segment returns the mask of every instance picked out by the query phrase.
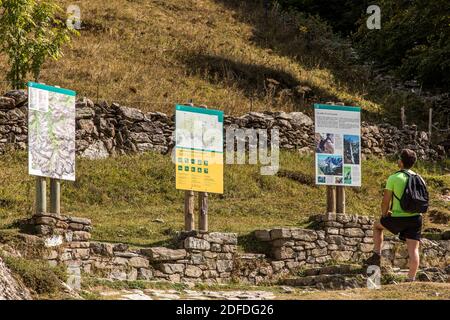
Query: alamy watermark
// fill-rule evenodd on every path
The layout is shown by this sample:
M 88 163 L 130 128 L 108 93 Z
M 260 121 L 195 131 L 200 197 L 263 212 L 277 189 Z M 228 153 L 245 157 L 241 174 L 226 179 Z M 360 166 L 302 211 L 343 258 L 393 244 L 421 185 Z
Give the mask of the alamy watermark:
M 271 129 L 270 149 L 269 147 L 268 130 L 266 129 L 236 129 L 230 128 L 226 130 L 226 164 L 245 164 L 247 155 L 246 150 L 248 149 L 248 162 L 250 164 L 258 164 L 262 165 L 260 169 L 261 175 L 275 175 L 279 169 L 279 129 Z M 246 149 L 246 141 L 248 141 L 248 147 Z
M 379 266 L 373 265 L 369 265 L 366 272 L 367 274 L 367 288 L 370 289 L 380 289 L 381 287 L 381 270 Z
M 79 6 L 77 5 L 72 5 L 72 4 L 68 6 L 66 11 L 67 15 L 66 26 L 70 29 L 80 30 L 81 28 L 81 21 L 82 23 L 81 16 L 81 10 Z
M 275 175 L 279 169 L 279 129 L 270 129 L 270 143 L 269 140 L 269 130 L 265 129 L 249 129 L 227 128 L 225 133 L 226 153 L 226 164 L 244 164 L 261 165 L 260 171 L 261 175 Z M 174 132 L 174 138 L 177 144 L 195 150 L 216 150 L 222 146 L 224 142 L 222 138 L 223 132 L 213 128 L 204 129 L 201 121 L 195 121 L 193 125 L 194 130 L 187 130 L 179 129 Z M 174 147 L 172 154 L 172 161 L 176 164 L 176 151 Z
M 366 23 L 367 28 L 371 30 L 380 30 L 381 28 L 381 8 L 377 5 L 372 5 L 367 8 L 367 14 L 371 14 L 370 15 L 367 20 Z

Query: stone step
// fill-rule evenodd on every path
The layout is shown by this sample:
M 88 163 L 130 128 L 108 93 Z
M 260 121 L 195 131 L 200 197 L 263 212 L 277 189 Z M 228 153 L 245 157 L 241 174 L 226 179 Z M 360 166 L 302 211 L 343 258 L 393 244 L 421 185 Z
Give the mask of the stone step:
M 295 287 L 314 287 L 321 290 L 326 289 L 339 290 L 357 288 L 365 287 L 367 284 L 367 280 L 365 276 L 361 274 L 321 274 L 319 275 L 307 276 L 295 278 L 290 278 L 281 280 L 279 284 Z
M 347 274 L 351 274 L 349 275 L 358 274 L 362 274 L 366 271 L 361 265 L 351 264 L 340 264 L 338 265 L 333 265 L 322 267 L 312 268 L 304 270 L 300 272 L 302 276 L 311 276 L 324 275 Z
M 320 289 L 342 289 L 357 288 L 366 286 L 365 270 L 362 266 L 353 264 L 342 264 L 338 265 L 331 265 L 329 266 L 312 268 L 300 271 L 298 277 L 284 279 L 280 281 L 280 284 L 296 287 L 314 287 Z

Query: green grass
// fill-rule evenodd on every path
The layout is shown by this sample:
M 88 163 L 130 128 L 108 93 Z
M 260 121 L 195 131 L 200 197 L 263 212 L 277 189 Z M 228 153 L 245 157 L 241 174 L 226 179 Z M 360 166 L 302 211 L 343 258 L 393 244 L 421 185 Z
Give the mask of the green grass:
M 37 260 L 6 256 L 1 256 L 2 259 L 11 271 L 15 274 L 19 276 L 27 288 L 31 289 L 34 294 L 43 295 L 52 295 L 60 293 L 62 290 L 62 282 L 66 282 L 67 278 L 65 271 L 62 267 L 51 267 L 45 260 Z
M 77 182 L 64 182 L 62 186 L 62 210 L 64 214 L 91 218 L 94 225 L 93 236 L 96 240 L 127 243 L 133 245 L 144 245 L 167 244 L 175 231 L 182 230 L 184 223 L 183 210 L 184 192 L 175 189 L 175 169 L 169 157 L 153 153 L 119 157 L 94 161 L 79 159 L 77 163 Z M 301 183 L 285 174 L 278 176 L 260 176 L 258 166 L 246 165 L 226 165 L 225 170 L 225 193 L 221 195 L 210 195 L 209 214 L 210 230 L 239 233 L 243 240 L 252 230 L 280 226 L 307 226 L 309 216 L 325 212 L 325 187 L 317 187 L 310 182 L 313 175 L 314 160 L 312 156 L 301 156 L 294 152 L 281 152 L 280 170 L 310 177 Z M 33 211 L 34 187 L 34 178 L 27 175 L 27 159 L 24 153 L 0 155 L 0 206 L 0 228 L 15 228 L 19 219 L 30 217 Z M 397 169 L 393 161 L 370 159 L 363 162 L 363 188 L 347 188 L 347 213 L 377 216 L 383 186 L 387 176 Z M 419 164 L 417 171 L 421 173 L 428 182 L 431 194 L 431 206 L 439 211 L 449 212 L 450 205 L 438 198 L 443 188 L 450 187 L 450 175 L 444 175 L 438 164 L 432 165 Z M 161 218 L 163 223 L 153 221 Z

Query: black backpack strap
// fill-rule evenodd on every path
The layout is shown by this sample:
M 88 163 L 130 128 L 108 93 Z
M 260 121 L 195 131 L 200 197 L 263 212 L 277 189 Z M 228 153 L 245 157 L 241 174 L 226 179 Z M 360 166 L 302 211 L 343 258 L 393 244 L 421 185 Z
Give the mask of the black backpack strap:
M 396 172 L 397 173 L 403 173 L 407 175 L 409 179 L 409 177 L 412 175 L 406 170 L 403 169 Z M 394 191 L 392 190 L 393 195 L 400 203 L 401 199 L 396 196 Z M 393 206 L 393 201 L 391 201 L 391 211 Z

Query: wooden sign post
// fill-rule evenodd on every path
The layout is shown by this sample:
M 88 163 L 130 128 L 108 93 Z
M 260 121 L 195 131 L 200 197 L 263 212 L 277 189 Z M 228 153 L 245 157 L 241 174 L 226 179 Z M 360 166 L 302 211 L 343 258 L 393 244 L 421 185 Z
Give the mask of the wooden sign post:
M 327 213 L 336 213 L 336 190 L 334 186 L 327 186 Z
M 190 190 L 186 190 L 185 193 L 184 214 L 185 212 L 185 231 L 191 231 L 195 229 L 194 212 L 194 191 Z
M 341 213 L 345 214 L 346 210 L 345 190 L 345 186 L 334 186 L 328 185 L 327 188 L 327 212 L 330 213 Z M 325 104 L 330 105 L 337 105 L 344 106 L 344 104 L 342 103 L 328 102 Z
M 195 207 L 195 198 L 194 191 L 190 190 L 185 190 L 185 210 L 184 208 L 185 215 L 185 231 L 190 231 L 195 230 L 195 217 L 194 213 Z M 199 232 L 208 232 L 208 192 L 199 192 L 198 205 L 199 203 Z M 194 107 L 194 105 L 191 98 L 188 104 L 189 106 Z M 207 109 L 208 107 L 204 105 L 199 107 Z
M 345 186 L 336 186 L 336 191 L 335 195 L 336 199 L 336 213 L 338 213 L 345 214 L 345 210 L 346 206 L 345 201 L 346 203 L 345 196 Z M 339 102 L 335 104 L 337 105 L 344 106 L 344 103 Z
M 346 208 L 345 191 L 345 187 L 343 186 L 336 186 L 336 213 L 338 213 L 345 214 Z
M 208 193 L 206 192 L 200 192 L 199 195 L 199 231 L 202 232 L 208 232 Z

